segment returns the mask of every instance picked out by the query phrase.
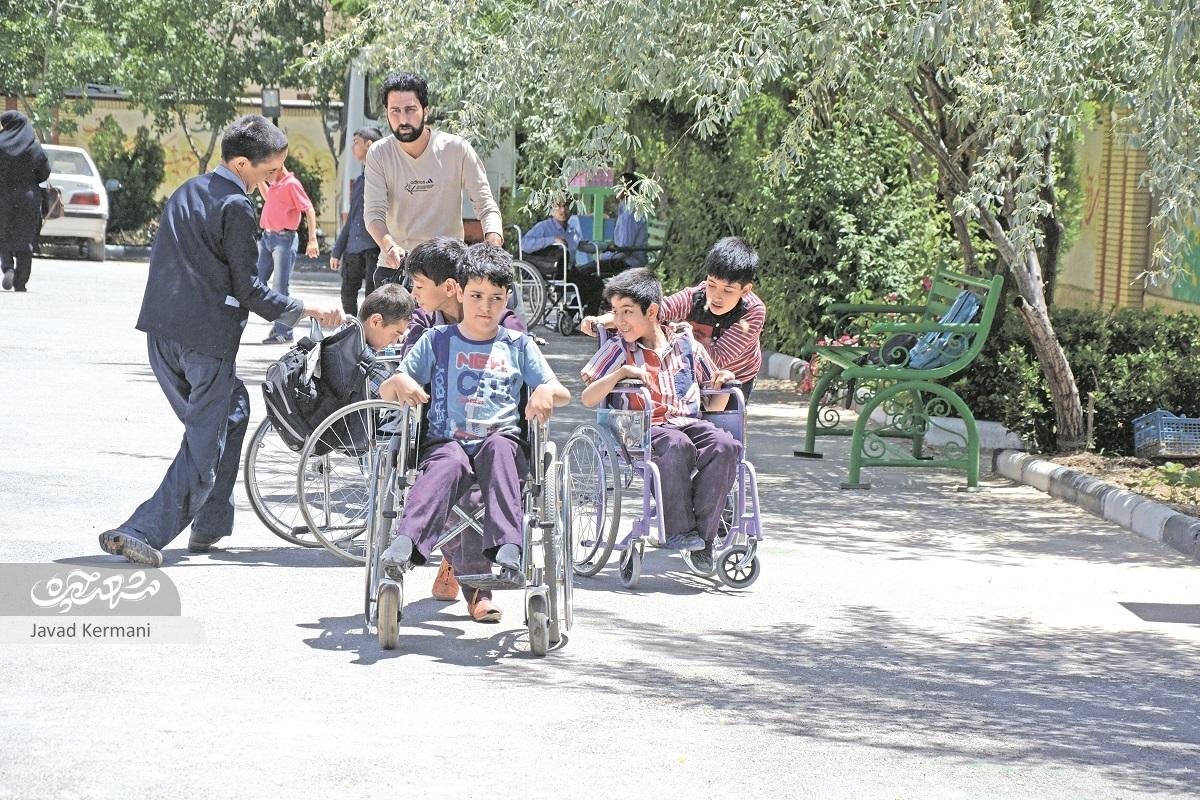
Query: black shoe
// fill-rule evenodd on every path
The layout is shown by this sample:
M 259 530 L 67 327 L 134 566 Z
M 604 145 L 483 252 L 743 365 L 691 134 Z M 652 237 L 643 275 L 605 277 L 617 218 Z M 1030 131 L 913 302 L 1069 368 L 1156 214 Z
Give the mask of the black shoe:
M 207 553 L 211 551 L 217 540 L 213 540 L 201 538 L 194 534 L 190 534 L 187 548 L 189 552 L 198 554 Z
M 4 290 L 10 290 L 13 288 L 15 276 L 15 270 L 10 269 L 3 272 L 2 284 L 1 284 Z
M 519 573 L 521 570 L 521 548 L 515 544 L 509 543 L 501 546 L 497 552 L 494 561 L 499 566 Z
M 381 563 L 387 576 L 393 580 L 401 580 L 404 572 L 412 568 L 414 561 L 413 557 L 415 550 L 413 541 L 405 535 L 397 535 L 390 545 L 381 556 Z
M 129 562 L 155 567 L 161 567 L 163 560 L 161 552 L 142 540 L 136 538 L 117 530 L 110 530 L 99 535 L 99 542 L 102 549 L 107 553 L 124 556 Z
M 698 570 L 705 573 L 713 573 L 715 570 L 715 565 L 713 553 L 713 542 L 706 542 L 703 548 L 690 552 L 690 558 L 693 566 Z

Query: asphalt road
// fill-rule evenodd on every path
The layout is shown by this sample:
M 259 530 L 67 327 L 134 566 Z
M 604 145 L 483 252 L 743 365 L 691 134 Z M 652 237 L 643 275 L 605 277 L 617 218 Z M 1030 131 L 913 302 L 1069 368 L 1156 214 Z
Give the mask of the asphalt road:
M 94 642 L 0 643 L 0 798 L 445 797 L 1081 798 L 1194 797 L 1200 792 L 1200 584 L 1196 563 L 1026 487 L 991 478 L 977 494 L 956 493 L 957 475 L 875 471 L 870 493 L 844 493 L 845 442 L 819 463 L 790 457 L 801 434 L 800 407 L 785 386 L 764 385 L 753 406 L 751 456 L 758 466 L 766 532 L 761 581 L 738 593 L 686 575 L 664 551 L 649 551 L 641 589 L 624 591 L 612 568 L 576 585 L 577 623 L 564 645 L 543 659 L 530 656 L 517 593 L 497 596 L 506 618 L 497 627 L 472 623 L 461 604 L 428 599 L 433 569 L 415 572 L 398 650 L 383 653 L 361 627 L 359 570 L 278 540 L 257 521 L 241 493 L 235 535 L 226 549 L 200 556 L 186 553 L 186 532 L 167 552 L 166 574 L 180 591 L 182 614 L 203 629 L 203 643 Z M 143 263 L 36 260 L 28 294 L 0 293 L 4 340 L 0 353 L 0 562 L 109 566 L 118 560 L 97 551 L 96 534 L 122 521 L 155 487 L 182 433 L 146 365 L 144 337 L 133 329 L 147 270 Z M 283 348 L 259 346 L 269 326 L 255 318 L 246 334 L 239 365 L 259 417 L 258 377 Z M 591 341 L 548 334 L 550 361 L 572 388 Z M 300 274 L 294 292 L 333 301 L 337 288 L 328 275 Z M 576 404 L 554 422 L 556 440 L 588 416 Z

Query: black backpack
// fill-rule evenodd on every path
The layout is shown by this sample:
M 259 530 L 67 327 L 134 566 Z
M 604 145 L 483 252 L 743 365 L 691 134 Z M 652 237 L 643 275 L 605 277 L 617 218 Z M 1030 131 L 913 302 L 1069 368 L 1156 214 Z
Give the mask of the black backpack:
M 365 383 L 368 373 L 385 369 L 376 363 L 374 353 L 367 347 L 360 323 L 352 317 L 344 326 L 323 339 L 304 337 L 280 359 L 268 367 L 262 386 L 267 415 L 285 444 L 294 451 L 300 451 L 308 438 L 323 420 L 345 406 L 368 398 Z M 314 450 L 314 455 L 323 455 L 336 447 L 343 450 L 367 448 L 368 430 L 350 430 L 350 417 L 339 426 L 331 427 Z

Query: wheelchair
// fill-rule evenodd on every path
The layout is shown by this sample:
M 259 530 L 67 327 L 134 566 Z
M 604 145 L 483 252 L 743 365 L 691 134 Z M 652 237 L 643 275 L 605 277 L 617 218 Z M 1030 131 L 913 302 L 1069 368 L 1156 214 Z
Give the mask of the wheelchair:
M 358 490 L 363 498 L 362 535 L 348 541 L 345 536 L 321 536 L 327 547 L 345 559 L 348 551 L 365 564 L 364 619 L 368 630 L 375 628 L 381 649 L 391 650 L 397 646 L 404 605 L 404 579 L 393 580 L 384 573 L 381 561 L 400 516 L 407 495 L 416 479 L 421 427 L 421 412 L 389 401 L 369 400 L 350 405 L 321 422 L 309 441 L 324 437 L 345 464 L 338 486 L 349 483 L 360 466 Z M 529 431 L 530 471 L 522 483 L 523 525 L 522 569 L 518 577 L 492 574 L 455 575 L 460 584 L 471 588 L 494 590 L 524 589 L 526 620 L 532 653 L 543 657 L 573 625 L 573 573 L 566 559 L 570 549 L 564 526 L 560 525 L 557 494 L 559 465 L 556 448 L 543 424 L 532 424 Z M 483 506 L 469 510 L 458 504 L 452 509 L 457 521 L 438 538 L 435 551 L 470 528 L 482 532 Z
M 517 248 L 517 254 L 513 261 L 514 275 L 512 291 L 515 302 L 515 310 L 528 330 L 532 331 L 545 315 L 546 309 L 548 285 L 545 277 L 536 266 L 524 260 L 521 248 L 520 229 L 516 224 L 508 227 L 515 229 Z
M 309 436 L 300 452 L 291 450 L 276 430 L 270 418 L 265 417 L 250 437 L 243 460 L 243 482 L 252 510 L 271 532 L 290 543 L 311 548 L 325 547 L 344 561 L 355 564 L 364 564 L 366 460 L 346 447 L 347 429 L 318 428 Z M 400 359 L 397 355 L 379 354 L 375 359 L 378 364 L 397 363 Z M 314 320 L 309 335 L 314 341 L 323 338 L 319 326 Z M 359 352 L 367 345 L 360 326 L 356 343 Z M 368 378 L 364 377 L 364 394 L 369 393 Z M 330 446 L 329 439 L 335 439 L 340 446 Z
M 581 425 L 574 430 L 562 449 L 562 487 L 560 491 L 567 542 L 572 542 L 572 570 L 580 577 L 593 577 L 605 567 L 613 551 L 620 553 L 619 576 L 624 587 L 634 590 L 640 581 L 645 544 L 664 546 L 666 537 L 658 499 L 662 494 L 658 466 L 653 462 L 650 441 L 652 405 L 649 391 L 639 381 L 627 380 L 619 382 L 602 408 L 597 409 L 595 423 Z M 733 589 L 746 589 L 758 579 L 761 571 L 757 550 L 762 534 L 756 471 L 745 455 L 745 403 L 738 384 L 731 382 L 726 388 L 701 390 L 702 398 L 729 394 L 733 408 L 717 412 L 704 412 L 702 417 L 730 433 L 742 446 L 742 455 L 714 544 L 714 572 L 706 572 L 696 567 L 687 551 L 680 554 L 688 571 L 699 577 L 717 577 L 721 583 Z M 618 541 L 622 520 L 623 494 L 632 490 L 637 479 L 641 480 L 641 510 L 627 533 Z M 620 395 L 637 395 L 642 398 L 644 411 L 627 411 L 611 407 Z
M 335 530 L 351 531 L 340 536 L 355 539 L 353 531 L 362 529 L 361 520 L 356 525 L 351 521 L 362 514 L 338 515 L 338 510 L 345 511 L 361 505 L 348 496 L 348 487 L 337 487 L 337 453 L 314 447 L 306 456 L 289 448 L 267 415 L 250 436 L 242 463 L 242 480 L 251 508 L 265 527 L 282 540 L 304 547 L 327 547 L 316 530 L 338 539 Z M 316 342 L 325 337 L 314 319 L 308 336 Z M 357 343 L 359 351 L 367 345 L 360 326 Z M 304 492 L 298 492 L 295 481 L 298 474 L 304 478 Z
M 527 327 L 532 330 L 533 326 L 540 323 L 564 336 L 570 336 L 578 331 L 586 313 L 579 286 L 569 278 L 569 255 L 566 246 L 560 243 L 553 245 L 561 250 L 561 255 L 554 263 L 563 265 L 561 279 L 554 273 L 545 274 L 542 269 L 526 261 L 521 242 L 521 232 L 519 226 L 511 224 L 518 250 L 514 266 L 518 277 L 531 282 L 540 282 L 542 295 L 545 299 L 536 319 L 525 319 Z M 525 284 L 520 283 L 523 292 Z

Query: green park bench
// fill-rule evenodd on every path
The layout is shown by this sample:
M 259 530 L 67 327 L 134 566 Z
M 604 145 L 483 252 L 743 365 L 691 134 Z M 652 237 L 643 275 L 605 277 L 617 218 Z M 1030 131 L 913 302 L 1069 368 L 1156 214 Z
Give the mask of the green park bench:
M 862 467 L 895 466 L 965 469 L 968 488 L 977 488 L 979 473 L 979 438 L 975 418 L 965 402 L 943 382 L 970 366 L 985 345 L 1002 292 L 1003 276 L 981 279 L 942 269 L 935 274 L 924 305 L 872 304 L 832 304 L 829 310 L 840 315 L 835 335 L 826 341 L 837 341 L 852 324 L 859 324 L 859 344 L 809 345 L 803 351 L 819 358 L 818 376 L 809 402 L 804 449 L 793 451 L 796 457 L 821 458 L 815 447 L 817 436 L 851 436 L 850 471 L 843 489 L 870 488 L 860 480 Z M 950 438 L 933 456 L 923 453 L 924 438 L 936 427 Z M 841 425 L 843 412 L 856 404 L 862 405 L 852 427 Z M 965 426 L 963 432 L 940 421 L 956 413 Z M 884 418 L 879 426 L 868 427 L 874 411 L 882 410 Z M 898 446 L 889 439 L 908 439 L 912 446 Z M 874 348 L 862 343 L 866 339 L 880 343 Z

